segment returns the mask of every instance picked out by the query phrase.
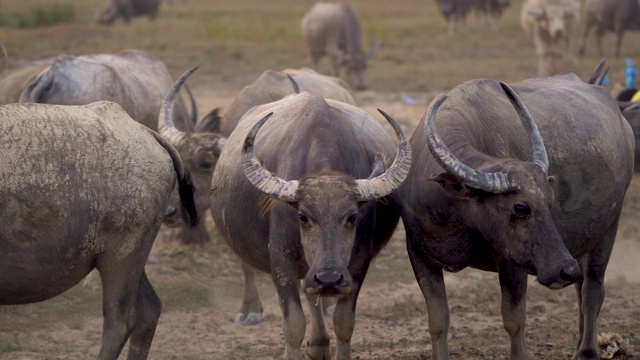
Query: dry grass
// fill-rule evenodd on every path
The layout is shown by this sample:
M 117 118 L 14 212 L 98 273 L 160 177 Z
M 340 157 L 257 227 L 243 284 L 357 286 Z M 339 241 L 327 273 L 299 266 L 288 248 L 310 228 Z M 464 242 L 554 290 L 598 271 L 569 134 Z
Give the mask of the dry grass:
M 78 54 L 119 51 L 126 48 L 138 48 L 149 51 L 164 60 L 175 75 L 196 64 L 202 65 L 198 76 L 201 82 L 226 82 L 232 94 L 266 69 L 309 66 L 309 62 L 299 30 L 299 20 L 313 1 L 272 0 L 260 2 L 249 0 L 220 1 L 198 0 L 181 0 L 165 1 L 159 19 L 152 24 L 146 19 L 137 19 L 127 26 L 120 21 L 110 28 L 98 26 L 93 20 L 108 1 L 84 0 L 75 2 L 75 19 L 73 23 L 41 28 L 0 28 L 0 41 L 4 42 L 13 60 L 39 58 L 61 54 Z M 379 36 L 383 45 L 376 59 L 370 62 L 368 77 L 371 88 L 376 91 L 407 92 L 445 90 L 472 78 L 485 77 L 512 82 L 535 76 L 534 48 L 521 29 L 518 20 L 520 4 L 516 3 L 504 14 L 499 30 L 478 24 L 472 16 L 466 28 L 451 36 L 433 1 L 397 0 L 351 0 L 362 21 L 366 48 Z M 583 78 L 587 77 L 600 59 L 593 50 L 577 63 L 563 61 L 563 69 L 574 70 Z M 41 0 L 8 1 L 0 0 L 2 16 L 10 17 L 22 14 Z M 635 58 L 640 57 L 640 33 L 627 33 L 623 55 Z M 611 57 L 611 80 L 620 82 L 624 81 L 624 61 Z M 608 33 L 605 41 L 611 54 L 613 35 Z M 329 65 L 324 61 L 322 70 L 329 71 Z

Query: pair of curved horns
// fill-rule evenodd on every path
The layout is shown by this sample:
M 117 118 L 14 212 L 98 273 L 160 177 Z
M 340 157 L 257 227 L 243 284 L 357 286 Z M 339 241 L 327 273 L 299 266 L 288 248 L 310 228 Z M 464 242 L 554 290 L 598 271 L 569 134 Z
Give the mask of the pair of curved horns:
M 395 160 L 388 170 L 380 175 L 371 179 L 356 179 L 356 185 L 359 201 L 373 200 L 388 195 L 401 185 L 408 175 L 411 164 L 411 148 L 408 140 L 400 125 L 392 118 L 381 110 L 377 110 L 384 116 L 394 129 L 399 141 L 398 150 Z M 273 113 L 269 113 L 257 122 L 247 134 L 243 147 L 243 166 L 245 174 L 251 183 L 264 193 L 272 197 L 291 203 L 297 202 L 297 192 L 299 185 L 299 180 L 284 180 L 271 173 L 262 166 L 256 156 L 254 146 L 255 138 L 259 130 Z
M 515 187 L 508 179 L 505 173 L 499 172 L 487 173 L 472 168 L 461 162 L 447 147 L 437 133 L 435 127 L 435 118 L 438 109 L 447 97 L 441 95 L 429 109 L 427 116 L 426 130 L 428 147 L 436 160 L 445 170 L 471 187 L 494 193 L 503 193 L 511 190 Z M 530 113 L 522 101 L 512 88 L 505 83 L 499 82 L 502 88 L 519 115 L 531 142 L 533 157 L 533 161 L 547 174 L 549 166 L 547 153 L 540 133 Z
M 161 107 L 158 120 L 158 133 L 170 143 L 174 146 L 177 146 L 182 140 L 185 137 L 186 133 L 177 129 L 172 119 L 175 101 L 181 87 L 190 75 L 197 70 L 200 66 L 194 66 L 181 75 L 179 79 L 172 86 Z M 192 104 L 195 110 L 195 101 L 193 101 Z

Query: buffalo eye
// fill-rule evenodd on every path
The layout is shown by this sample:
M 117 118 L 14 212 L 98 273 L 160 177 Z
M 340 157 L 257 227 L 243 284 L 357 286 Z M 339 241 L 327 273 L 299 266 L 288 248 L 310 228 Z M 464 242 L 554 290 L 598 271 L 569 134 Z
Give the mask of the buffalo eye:
M 357 218 L 357 214 L 351 214 L 347 219 L 347 223 L 351 225 L 354 225 L 356 222 Z
M 300 213 L 301 214 L 298 214 L 300 222 L 305 225 L 308 224 L 309 220 L 308 219 L 304 214 Z
M 214 162 L 209 160 L 205 160 L 201 162 L 199 167 L 200 167 L 201 170 L 209 171 L 213 169 L 215 164 L 214 163 Z
M 519 217 L 525 217 L 530 215 L 531 214 L 531 210 L 529 206 L 525 204 L 515 204 L 514 207 L 514 214 Z

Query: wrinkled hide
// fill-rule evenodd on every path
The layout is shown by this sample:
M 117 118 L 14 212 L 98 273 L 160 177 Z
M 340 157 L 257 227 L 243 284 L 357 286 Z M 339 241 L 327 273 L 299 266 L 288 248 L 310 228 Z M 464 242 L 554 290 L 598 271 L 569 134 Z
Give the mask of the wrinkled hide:
M 442 270 L 458 271 L 468 266 L 498 272 L 502 291 L 502 314 L 505 328 L 511 340 L 511 359 L 527 358 L 524 336 L 527 274 L 535 275 L 539 283 L 555 289 L 575 282 L 579 296 L 580 320 L 577 359 L 597 359 L 595 323 L 604 295 L 603 284 L 604 273 L 614 241 L 624 196 L 633 174 L 634 141 L 631 129 L 620 113 L 615 101 L 604 88 L 583 83 L 573 73 L 560 76 L 527 80 L 511 85 L 528 111 L 521 111 L 522 119 L 506 92 L 507 87 L 491 80 L 474 80 L 461 84 L 433 103 L 411 138 L 414 160 L 409 177 L 394 194 L 405 226 L 410 260 L 427 304 L 432 345 L 432 359 L 449 359 L 448 338 L 449 315 Z M 475 171 L 488 179 L 504 179 L 504 186 L 490 187 L 488 180 L 468 182 L 476 176 Z M 530 114 L 535 126 L 524 120 Z
M 130 342 L 128 359 L 146 359 L 162 306 L 145 273 L 144 265 L 164 216 L 167 203 L 177 179 L 190 226 L 198 221 L 194 211 L 191 185 L 177 152 L 158 135 L 134 121 L 115 103 L 99 102 L 85 106 L 67 106 L 32 104 L 13 104 L 0 106 L 0 136 L 2 140 L 0 155 L 0 285 L 0 305 L 22 304 L 42 301 L 62 293 L 75 285 L 95 268 L 100 272 L 103 288 L 104 333 L 98 359 L 116 359 L 129 338 Z
M 619 57 L 620 55 L 623 37 L 625 31 L 630 30 L 635 31 L 640 30 L 640 1 L 636 0 L 586 0 L 582 36 L 582 42 L 579 51 L 580 56 L 585 54 L 587 38 L 592 28 L 595 28 L 595 37 L 598 52 L 600 56 L 604 56 L 602 44 L 602 40 L 606 32 L 614 32 L 616 35 L 615 56 Z
M 361 42 L 361 29 L 359 20 L 351 6 L 347 3 L 338 3 L 316 2 L 304 16 L 301 22 L 301 29 L 307 45 L 314 68 L 318 68 L 319 60 L 326 55 L 331 58 L 335 76 L 339 76 L 340 69 L 345 68 L 347 75 L 355 77 L 355 89 L 360 90 L 366 89 L 365 72 L 368 60 L 375 56 L 378 50 L 377 42 L 366 54 L 362 49 Z

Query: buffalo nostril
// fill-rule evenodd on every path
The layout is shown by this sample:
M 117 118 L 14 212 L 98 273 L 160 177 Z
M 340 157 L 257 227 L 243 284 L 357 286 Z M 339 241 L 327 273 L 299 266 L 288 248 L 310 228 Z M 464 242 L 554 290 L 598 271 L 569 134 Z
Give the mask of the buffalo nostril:
M 343 275 L 340 273 L 323 273 L 321 274 L 316 274 L 314 275 L 314 279 L 318 285 L 340 285 L 343 279 Z
M 578 266 L 576 265 L 570 267 L 562 269 L 560 273 L 560 276 L 562 280 L 569 284 L 577 281 L 580 275 L 580 271 Z
M 177 210 L 176 208 L 172 206 L 168 206 L 165 212 L 165 217 L 168 218 L 172 217 L 176 214 Z

